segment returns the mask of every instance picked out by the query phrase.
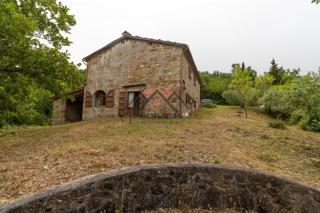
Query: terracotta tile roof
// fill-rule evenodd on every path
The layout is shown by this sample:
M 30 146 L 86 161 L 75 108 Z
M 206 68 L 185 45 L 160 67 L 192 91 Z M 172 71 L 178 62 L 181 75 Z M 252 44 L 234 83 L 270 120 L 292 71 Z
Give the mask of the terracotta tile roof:
M 86 62 L 96 55 L 104 51 L 105 50 L 110 48 L 114 46 L 120 42 L 129 39 L 143 41 L 152 42 L 161 44 L 174 46 L 182 48 L 185 55 L 187 59 L 191 65 L 199 81 L 200 82 L 201 82 L 199 74 L 197 68 L 190 50 L 187 44 L 175 42 L 167 41 L 158 39 L 148 38 L 137 36 L 133 36 L 129 33 L 126 31 L 124 31 L 121 37 L 115 40 L 103 47 L 83 58 L 82 60 Z

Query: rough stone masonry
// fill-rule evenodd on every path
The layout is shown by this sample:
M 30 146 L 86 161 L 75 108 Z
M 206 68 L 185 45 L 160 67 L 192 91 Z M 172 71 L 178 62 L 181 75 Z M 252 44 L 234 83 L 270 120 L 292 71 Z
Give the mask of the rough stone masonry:
M 188 45 L 185 44 L 133 36 L 129 32 L 124 32 L 121 37 L 102 48 L 82 59 L 87 65 L 87 80 L 82 92 L 82 96 L 78 97 L 79 102 L 75 103 L 54 99 L 53 110 L 53 124 L 59 124 L 77 120 L 86 120 L 100 116 L 113 115 L 111 116 L 126 115 L 153 117 L 166 117 L 188 116 L 194 111 L 198 109 L 200 104 L 200 79 L 199 74 Z M 75 109 L 81 107 L 81 115 L 76 116 Z M 77 105 L 80 101 L 82 101 L 82 106 Z
M 231 208 L 242 212 L 273 213 L 286 212 L 317 213 L 320 209 L 320 191 L 305 185 L 269 174 L 256 171 L 219 165 L 205 164 L 167 164 L 161 165 L 140 166 L 116 171 L 102 173 L 92 176 L 19 199 L 4 206 L 0 206 L 0 212 L 72 212 L 138 212 L 163 208 L 187 208 L 191 209 L 198 208 L 206 209 L 215 208 L 224 209 Z

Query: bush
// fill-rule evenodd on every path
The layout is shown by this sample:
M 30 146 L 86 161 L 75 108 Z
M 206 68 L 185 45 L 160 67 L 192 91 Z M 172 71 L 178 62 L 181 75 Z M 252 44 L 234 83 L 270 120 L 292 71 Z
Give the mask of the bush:
M 279 129 L 285 129 L 286 127 L 284 122 L 282 121 L 276 120 L 278 121 L 269 121 L 269 127 Z
M 241 105 L 241 103 L 239 95 L 235 90 L 226 90 L 228 91 L 224 91 L 222 95 L 225 100 L 226 100 L 229 105 L 235 105 L 233 106 L 240 105 Z
M 204 103 L 203 102 L 202 107 L 209 108 L 215 108 L 218 106 L 216 104 L 212 103 Z
M 275 86 L 267 91 L 259 101 L 260 104 L 264 106 L 264 111 L 268 114 L 276 118 L 288 119 L 290 116 L 292 109 L 292 105 L 289 103 L 288 98 L 288 91 L 286 86 Z
M 306 113 L 303 110 L 299 109 L 301 110 L 296 110 L 292 112 L 289 120 L 290 124 L 295 124 L 299 123 L 302 119 L 306 117 Z
M 305 130 L 317 132 L 320 132 L 320 111 L 316 111 L 311 113 L 310 113 L 305 116 L 301 119 L 300 123 L 299 123 L 301 127 Z

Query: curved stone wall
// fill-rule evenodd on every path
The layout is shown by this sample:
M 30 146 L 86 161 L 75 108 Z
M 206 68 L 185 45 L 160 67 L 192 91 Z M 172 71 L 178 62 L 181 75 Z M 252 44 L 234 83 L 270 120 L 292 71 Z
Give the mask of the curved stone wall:
M 160 165 L 140 166 L 111 172 L 107 172 L 92 176 L 19 199 L 0 208 L 0 212 L 117 212 L 121 210 L 125 212 L 136 212 L 161 208 L 234 208 L 241 211 L 250 210 L 257 212 L 317 212 L 320 208 L 320 191 L 299 183 L 269 174 L 251 170 L 215 165 L 166 164 Z

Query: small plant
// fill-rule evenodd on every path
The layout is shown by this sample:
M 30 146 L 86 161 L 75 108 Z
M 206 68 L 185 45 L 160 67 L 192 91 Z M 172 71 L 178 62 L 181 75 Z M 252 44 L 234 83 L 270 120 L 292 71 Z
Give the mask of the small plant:
M 211 161 L 213 164 L 217 164 L 221 163 L 221 160 L 217 155 L 213 155 L 211 159 Z
M 284 122 L 280 120 L 275 120 L 277 121 L 269 121 L 269 127 L 279 129 L 286 129 L 286 126 Z
M 204 103 L 203 102 L 202 107 L 209 108 L 215 108 L 218 106 L 216 104 L 212 103 Z

